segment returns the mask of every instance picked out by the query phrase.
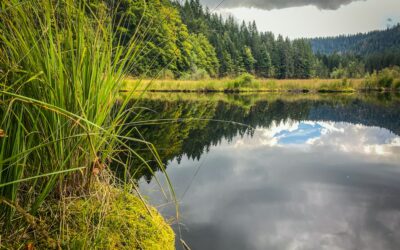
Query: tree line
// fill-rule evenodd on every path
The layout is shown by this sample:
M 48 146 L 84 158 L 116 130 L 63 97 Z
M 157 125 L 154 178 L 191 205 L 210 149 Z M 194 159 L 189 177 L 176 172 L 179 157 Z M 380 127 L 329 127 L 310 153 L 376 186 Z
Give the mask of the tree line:
M 366 33 L 361 33 L 353 35 L 344 35 L 333 37 L 326 37 L 310 39 L 312 45 L 313 51 L 325 54 L 331 54 L 336 53 L 345 54 L 349 53 L 354 54 L 364 55 L 371 54 L 378 52 L 382 52 L 393 49 L 398 49 L 400 45 L 400 24 L 398 24 L 385 30 L 381 30 L 373 31 Z
M 310 39 L 313 50 L 317 58 L 317 66 L 319 74 L 324 77 L 329 76 L 335 77 L 345 75 L 349 77 L 362 77 L 363 75 L 372 73 L 375 71 L 380 71 L 386 68 L 400 65 L 400 23 L 394 26 L 381 31 L 373 31 L 369 33 L 343 36 Z
M 396 44 L 389 46 L 389 42 L 382 43 L 386 50 L 379 47 L 380 41 L 386 36 L 395 39 L 400 26 L 393 28 L 394 31 L 382 33 L 376 32 L 367 39 L 360 34 L 353 37 L 321 38 L 312 40 L 308 39 L 301 39 L 291 40 L 280 35 L 276 36 L 270 32 L 259 32 L 255 22 L 245 23 L 239 23 L 231 16 L 225 18 L 201 5 L 199 0 L 187 0 L 183 3 L 167 0 L 148 0 L 144 1 L 128 0 L 121 1 L 117 4 L 111 0 L 93 0 L 93 6 L 105 5 L 108 9 L 113 9 L 117 14 L 115 18 L 117 37 L 123 41 L 134 38 L 137 45 L 136 62 L 132 68 L 132 74 L 138 76 L 189 79 L 200 79 L 210 77 L 234 77 L 247 72 L 258 77 L 283 79 L 292 78 L 331 77 L 335 78 L 350 77 L 362 77 L 369 72 L 400 64 L 399 50 Z M 355 41 L 363 41 L 363 48 L 368 47 L 368 54 L 359 54 L 363 51 L 346 49 Z

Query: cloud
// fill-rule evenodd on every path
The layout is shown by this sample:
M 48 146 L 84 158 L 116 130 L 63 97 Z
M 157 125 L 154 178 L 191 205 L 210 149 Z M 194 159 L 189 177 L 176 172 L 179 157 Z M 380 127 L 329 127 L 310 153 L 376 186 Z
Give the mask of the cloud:
M 317 149 L 323 150 L 340 151 L 346 153 L 360 154 L 372 157 L 380 157 L 384 156 L 387 159 L 400 159 L 399 153 L 400 147 L 400 137 L 386 129 L 342 122 L 303 121 L 299 122 L 288 120 L 289 121 L 277 123 L 273 122 L 269 128 L 258 127 L 255 131 L 254 136 L 250 138 L 247 137 L 239 138 L 233 143 L 233 147 L 237 149 L 252 148 L 258 148 L 263 146 L 276 147 L 295 147 L 302 151 L 318 150 Z
M 206 5 L 210 8 L 214 8 L 220 5 L 220 8 L 225 8 L 246 7 L 250 8 L 250 7 L 267 10 L 288 8 L 293 7 L 308 6 L 310 5 L 315 6 L 320 9 L 324 9 L 333 10 L 340 8 L 341 6 L 349 4 L 356 1 L 366 1 L 364 0 L 243 0 L 224 0 L 226 1 L 220 0 L 202 0 L 202 3 Z

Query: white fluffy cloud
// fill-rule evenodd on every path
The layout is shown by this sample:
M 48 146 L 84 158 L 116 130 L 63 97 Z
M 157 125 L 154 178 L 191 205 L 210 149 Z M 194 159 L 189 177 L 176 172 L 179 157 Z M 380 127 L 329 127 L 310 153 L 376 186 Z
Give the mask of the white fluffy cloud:
M 338 9 L 340 6 L 348 4 L 355 1 L 365 1 L 363 0 L 245 0 L 247 1 L 239 0 L 202 0 L 202 4 L 203 3 L 211 8 L 213 8 L 219 5 L 223 6 L 224 8 L 247 7 L 251 7 L 268 10 L 275 9 L 279 9 L 293 7 L 308 6 L 310 5 L 315 6 L 320 9 Z
M 338 1 L 292 0 L 288 1 L 274 0 L 270 1 L 250 0 L 225 0 L 215 11 L 225 16 L 230 15 L 234 16 L 240 23 L 243 20 L 247 22 L 255 21 L 259 30 L 264 31 L 268 31 L 292 38 L 330 36 L 335 36 L 341 34 L 355 34 L 361 32 L 366 32 L 379 29 L 385 29 L 388 25 L 392 25 L 400 22 L 400 0 L 380 0 Z M 219 0 L 203 0 L 213 10 L 217 5 Z
M 253 138 L 242 138 L 235 141 L 233 147 L 238 148 L 256 148 L 264 146 L 277 147 L 295 147 L 303 151 L 310 151 L 314 150 L 318 147 L 328 147 L 330 150 L 374 156 L 381 156 L 399 158 L 398 153 L 400 149 L 400 138 L 388 130 L 376 127 L 369 127 L 361 125 L 355 125 L 348 123 L 322 122 L 307 121 L 299 122 L 289 120 L 288 122 L 274 123 L 268 128 L 259 128 L 256 130 Z

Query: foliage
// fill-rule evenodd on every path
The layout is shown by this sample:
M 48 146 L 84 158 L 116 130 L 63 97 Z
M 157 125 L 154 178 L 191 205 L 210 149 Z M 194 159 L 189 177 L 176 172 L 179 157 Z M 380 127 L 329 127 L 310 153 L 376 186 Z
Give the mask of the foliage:
M 330 77 L 334 79 L 340 79 L 346 77 L 347 73 L 345 69 L 342 67 L 338 67 L 340 68 L 335 68 L 332 72 Z
M 315 71 L 316 76 L 325 77 L 330 77 L 335 79 L 344 78 L 360 78 L 364 77 L 365 73 L 365 64 L 362 59 L 358 56 L 350 55 L 340 55 L 336 53 L 329 55 L 321 54 L 317 54 L 317 64 L 315 65 L 316 73 Z
M 293 75 L 295 78 L 304 79 L 310 78 L 312 75 L 312 70 L 314 63 L 314 56 L 308 42 L 306 40 L 302 39 L 300 40 L 295 40 L 293 43 L 293 64 L 294 70 Z
M 400 67 L 395 67 L 391 68 L 387 68 L 379 72 L 374 72 L 367 77 L 364 84 L 367 89 L 388 89 L 392 88 L 394 89 L 398 89 L 399 85 L 400 77 Z
M 132 74 L 138 75 L 157 76 L 161 70 L 167 69 L 173 71 L 176 76 L 179 72 L 187 70 L 190 66 L 189 58 L 191 46 L 188 40 L 189 36 L 186 26 L 182 22 L 178 12 L 171 4 L 168 0 L 141 1 L 129 0 L 125 0 L 117 4 L 112 1 L 107 1 L 110 9 L 116 8 L 115 13 L 118 13 L 115 18 L 116 27 L 114 27 L 115 31 L 119 34 L 118 39 L 123 45 L 125 41 L 130 41 L 133 37 L 136 43 L 134 58 L 135 62 L 131 70 Z
M 254 82 L 255 79 L 254 76 L 248 73 L 246 73 L 241 75 L 232 82 L 232 85 L 234 89 L 238 89 L 242 88 L 251 87 Z
M 231 76 L 236 76 L 245 72 L 253 74 L 263 77 L 294 78 L 305 78 L 310 76 L 314 59 L 309 42 L 305 40 L 294 41 L 293 43 L 287 39 L 280 38 L 276 39 L 272 33 L 268 32 L 258 32 L 255 22 L 238 24 L 232 16 L 224 19 L 219 15 L 215 13 L 211 13 L 209 9 L 202 7 L 199 0 L 188 0 L 181 4 L 175 2 L 175 7 L 179 9 L 183 23 L 187 25 L 189 32 L 204 35 L 215 49 L 219 64 L 218 72 L 220 77 Z M 294 73 L 294 59 L 299 67 Z
M 328 68 L 331 73 L 334 68 L 339 68 L 339 63 L 348 72 L 347 77 L 362 77 L 365 71 L 371 73 L 374 71 L 379 71 L 385 68 L 395 66 L 400 66 L 400 55 L 399 50 L 400 42 L 400 24 L 382 31 L 375 31 L 364 34 L 312 39 L 310 40 L 312 47 L 318 58 L 322 59 L 323 64 Z M 326 76 L 324 69 L 317 71 L 319 76 Z
M 400 66 L 400 48 L 394 48 L 390 49 L 387 49 L 382 52 L 375 52 L 370 54 L 366 56 L 364 60 L 365 62 L 366 71 L 371 72 L 378 70 L 378 71 L 388 67 L 396 66 Z
M 105 4 L 99 4 L 92 8 L 88 1 L 64 0 L 66 1 L 38 0 L 26 1 L 22 4 L 17 0 L 6 0 L 1 3 L 2 11 L 0 18 L 0 68 L 2 73 L 0 80 L 0 224 L 2 240 L 16 232 L 24 232 L 37 224 L 34 219 L 49 202 L 72 196 L 86 195 L 93 180 L 101 171 L 108 169 L 110 161 L 127 168 L 132 158 L 139 159 L 145 167 L 150 165 L 139 154 L 127 145 L 126 141 L 134 141 L 149 148 L 156 162 L 161 163 L 153 146 L 140 138 L 130 138 L 122 128 L 128 111 L 124 109 L 128 101 L 118 100 L 118 94 L 126 75 L 133 66 L 137 49 L 135 41 L 137 37 L 133 36 L 121 46 L 117 42 L 122 39 L 115 30 L 113 19 L 115 13 L 107 11 Z M 122 163 L 117 155 L 122 152 L 130 156 Z M 17 223 L 17 219 L 21 219 L 21 213 L 27 218 L 26 223 Z M 64 205 L 57 208 L 64 212 Z M 131 107 L 130 112 L 136 107 Z
M 389 49 L 397 48 L 398 49 L 400 45 L 400 24 L 392 27 L 385 30 L 379 31 L 374 31 L 366 33 L 365 34 L 361 33 L 354 35 L 344 35 L 336 37 L 319 38 L 311 39 L 310 41 L 312 45 L 314 52 L 318 52 L 324 54 L 331 54 L 335 53 L 346 54 L 346 53 L 363 55 L 376 53 L 379 52 L 383 52 Z
M 136 44 L 135 63 L 131 70 L 132 74 L 138 76 L 164 76 L 163 71 L 173 72 L 174 77 L 179 77 L 186 72 L 189 72 L 196 68 L 207 71 L 209 75 L 214 76 L 218 73 L 218 61 L 216 57 L 214 49 L 203 35 L 199 34 L 189 34 L 185 24 L 183 24 L 178 11 L 168 0 L 143 1 L 127 0 L 117 5 L 116 32 L 122 35 L 121 41 L 128 41 L 137 34 Z M 108 1 L 111 9 L 115 5 L 112 1 Z
M 258 77 L 286 79 L 292 78 L 303 79 L 314 77 L 326 78 L 332 76 L 337 77 L 360 78 L 364 77 L 366 71 L 371 72 L 395 65 L 400 65 L 400 59 L 398 48 L 398 39 L 400 25 L 384 31 L 379 31 L 351 36 L 344 36 L 329 38 L 303 39 L 290 40 L 281 36 L 276 36 L 270 32 L 259 32 L 255 22 L 245 23 L 239 23 L 231 16 L 225 18 L 203 7 L 199 0 L 172 1 L 168 0 L 141 1 L 125 0 L 118 5 L 109 0 L 105 0 L 109 9 L 117 8 L 115 21 L 118 25 L 114 29 L 121 36 L 120 42 L 128 41 L 132 37 L 136 35 L 137 49 L 135 53 L 135 63 L 130 73 L 137 77 L 172 77 L 164 74 L 165 70 L 173 73 L 173 78 L 190 79 L 198 79 L 199 72 L 206 72 L 211 77 L 235 77 L 245 72 L 250 73 Z M 92 1 L 96 7 L 104 8 L 100 1 Z
M 206 71 L 208 75 L 214 77 L 218 75 L 219 63 L 215 51 L 214 47 L 210 44 L 207 38 L 202 34 L 190 34 L 189 41 L 192 46 L 190 59 L 191 69 L 192 73 L 199 69 Z

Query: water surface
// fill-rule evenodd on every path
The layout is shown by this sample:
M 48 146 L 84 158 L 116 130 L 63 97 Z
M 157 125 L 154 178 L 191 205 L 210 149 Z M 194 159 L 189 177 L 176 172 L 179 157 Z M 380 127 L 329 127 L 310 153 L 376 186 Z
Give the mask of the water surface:
M 158 148 L 174 187 L 180 206 L 179 230 L 176 222 L 174 228 L 192 249 L 372 249 L 398 249 L 400 242 L 400 106 L 399 97 L 387 95 L 282 95 L 241 96 L 233 95 L 169 95 L 152 96 L 141 103 L 152 110 L 142 113 L 143 119 L 174 119 L 161 125 L 147 125 L 140 128 L 142 134 Z M 166 218 L 175 218 L 175 206 L 161 194 L 156 181 L 145 168 L 136 173 L 139 179 L 140 189 Z M 157 175 L 166 190 L 166 183 L 159 171 Z M 186 120 L 189 116 L 202 119 Z M 183 248 L 177 242 L 178 250 Z M 231 123 L 222 121 L 236 121 Z M 158 170 L 154 163 L 154 170 Z

